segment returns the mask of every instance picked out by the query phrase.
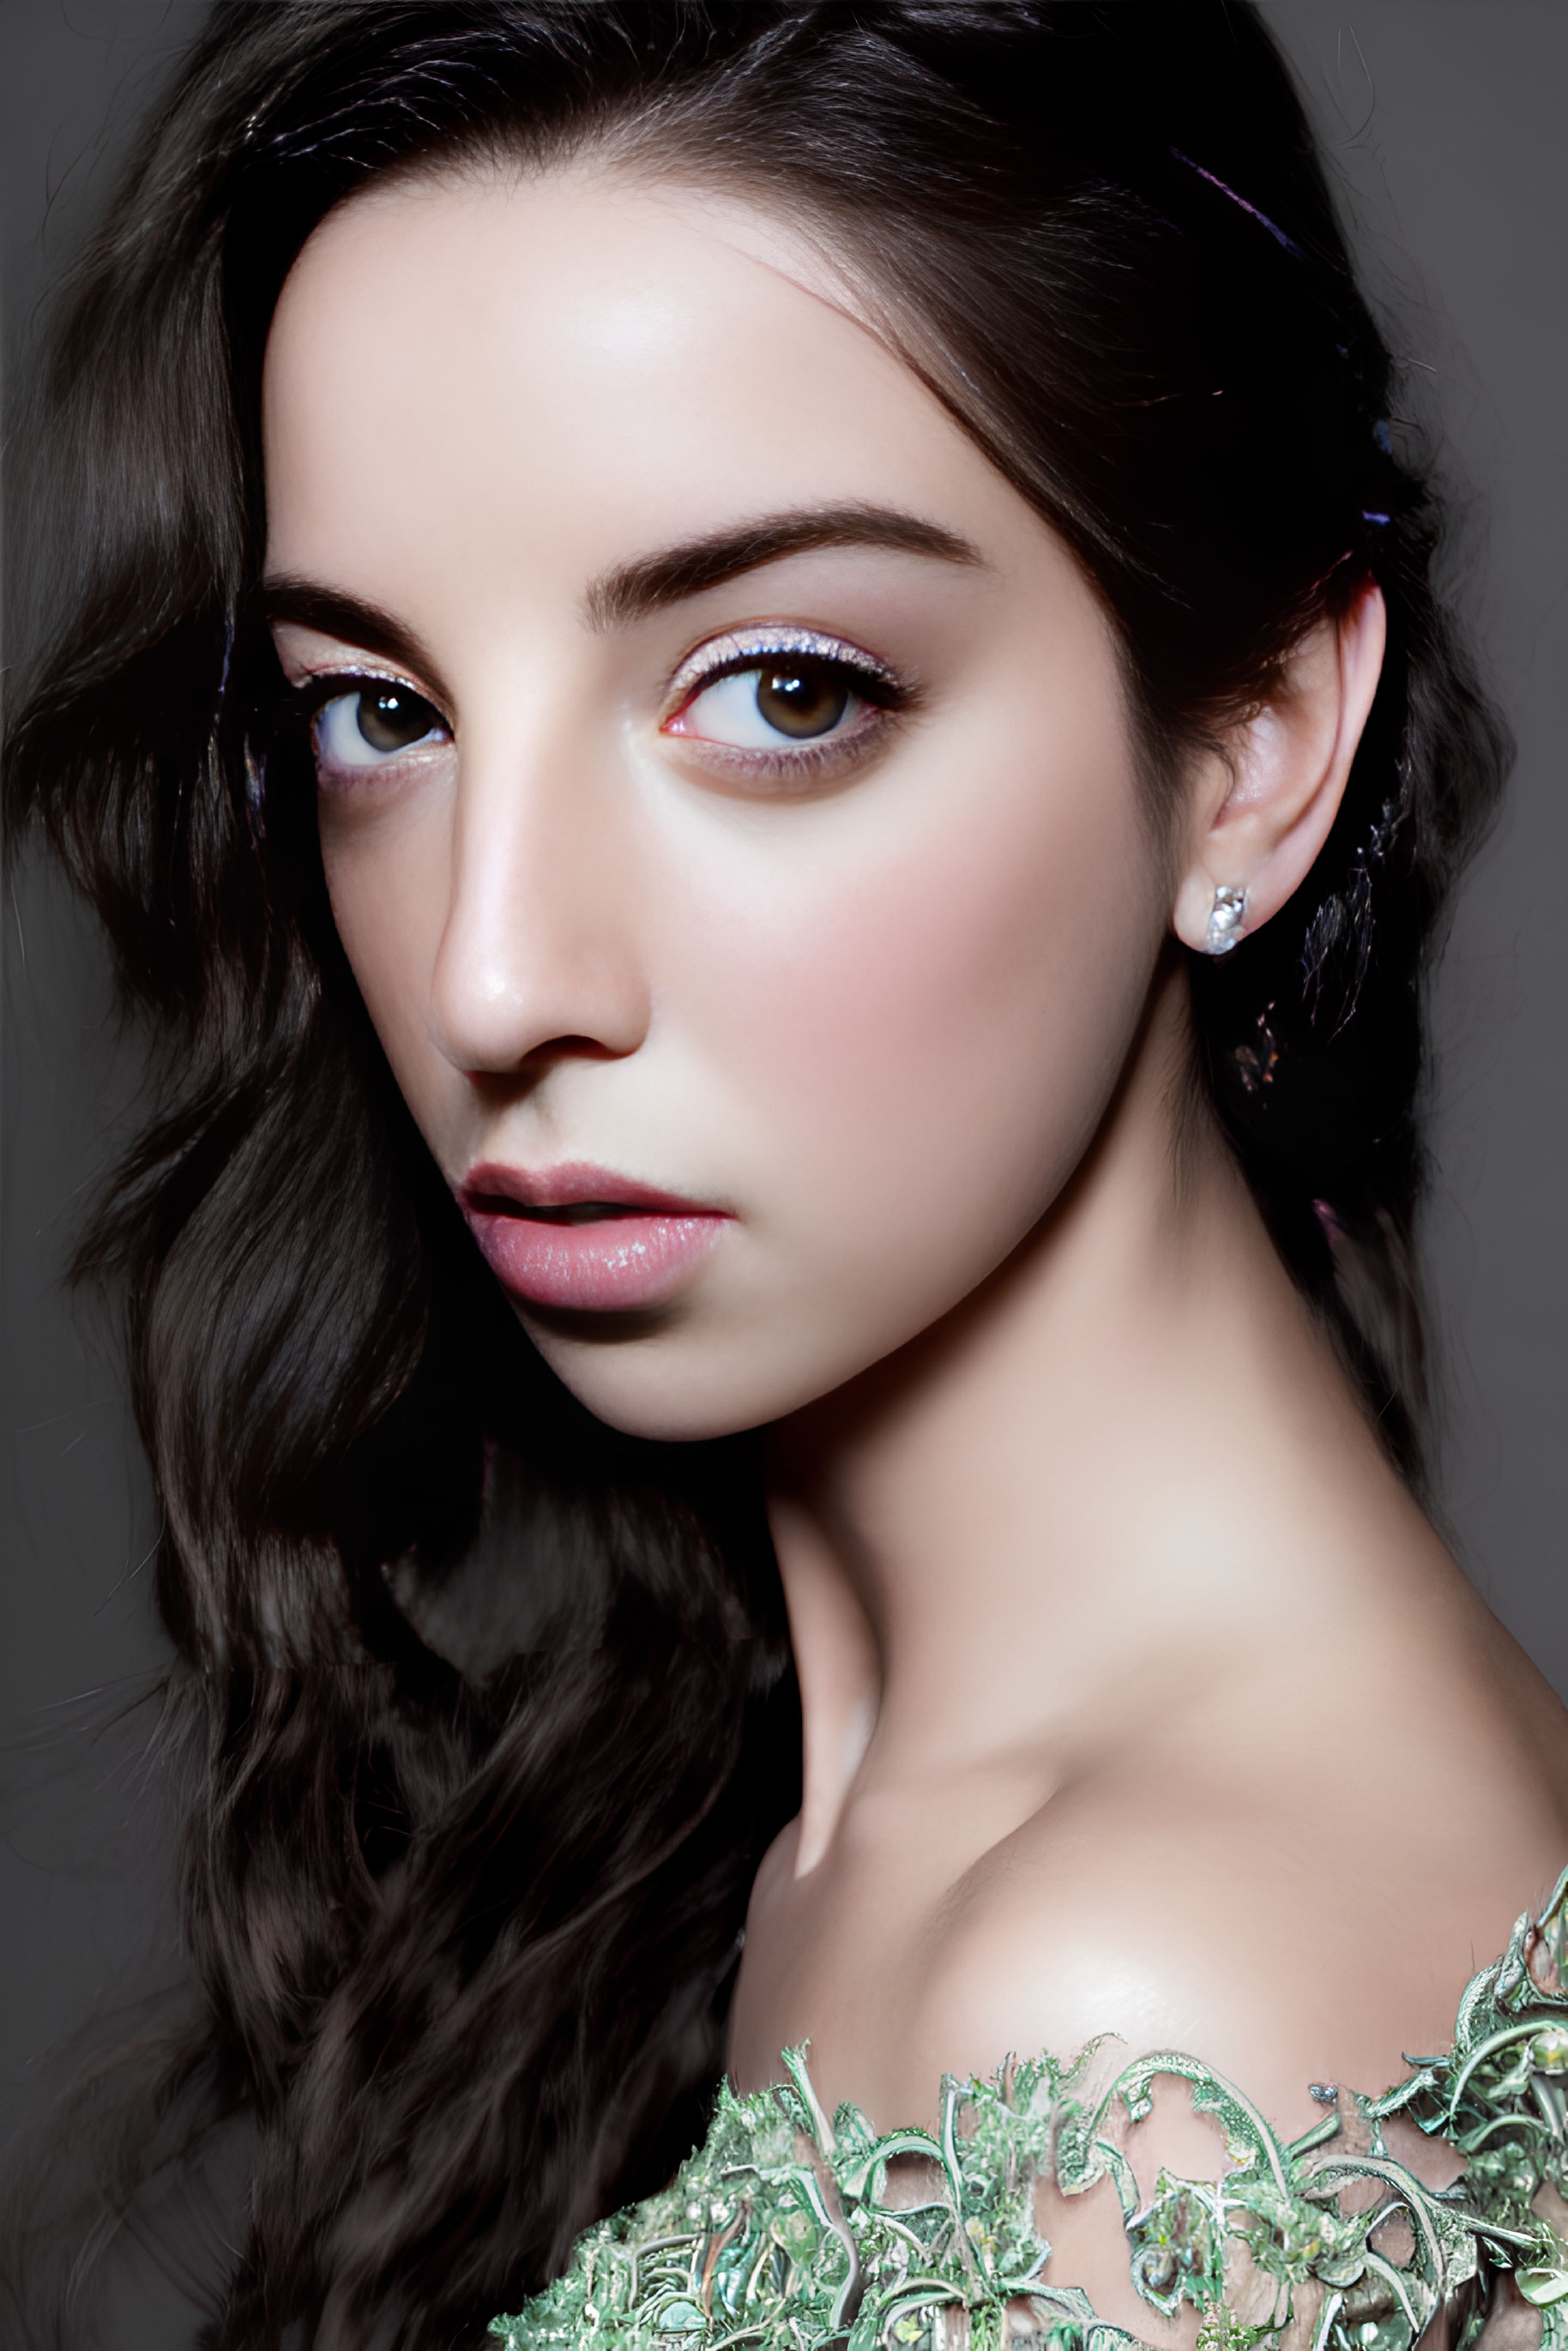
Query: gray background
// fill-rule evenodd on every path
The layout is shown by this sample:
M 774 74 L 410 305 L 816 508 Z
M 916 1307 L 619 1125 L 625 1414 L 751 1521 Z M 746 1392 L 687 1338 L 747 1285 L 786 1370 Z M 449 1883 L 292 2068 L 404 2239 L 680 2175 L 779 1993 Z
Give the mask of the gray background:
M 1461 590 L 1520 747 L 1508 814 L 1469 883 L 1437 990 L 1440 1086 L 1427 1252 L 1447 1388 L 1443 1495 L 1450 1535 L 1469 1573 L 1562 1691 L 1568 1695 L 1568 1593 L 1563 1531 L 1568 1488 L 1568 1258 L 1561 1175 L 1568 1118 L 1568 803 L 1563 791 L 1568 712 L 1568 277 L 1563 250 L 1568 214 L 1568 6 L 1563 0 L 1265 0 L 1313 106 L 1371 287 L 1445 432 L 1467 521 Z M 56 884 L 25 872 L 5 908 L 0 1280 L 0 2118 L 20 2107 L 43 2052 L 90 2007 L 168 1963 L 157 1852 L 133 1765 L 137 1725 L 108 1722 L 158 1664 L 145 1559 L 154 1529 L 110 1342 L 57 1288 L 63 1249 L 134 1088 L 134 1055 L 119 1050 L 101 954 Z M 199 0 L 2 0 L 0 90 L 5 348 L 11 384 L 38 304 L 109 178 L 125 132 L 202 14 Z M 145 2341 L 170 2344 L 166 2320 L 147 2319 Z

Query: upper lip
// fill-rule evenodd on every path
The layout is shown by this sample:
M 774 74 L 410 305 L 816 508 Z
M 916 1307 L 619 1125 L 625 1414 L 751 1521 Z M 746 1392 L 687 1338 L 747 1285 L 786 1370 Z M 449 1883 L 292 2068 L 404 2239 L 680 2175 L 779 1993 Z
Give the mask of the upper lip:
M 576 1161 L 541 1169 L 527 1169 L 485 1161 L 470 1170 L 457 1188 L 458 1202 L 467 1213 L 494 1212 L 507 1201 L 521 1208 L 546 1211 L 591 1204 L 657 1214 L 683 1216 L 716 1216 L 727 1213 L 712 1206 L 659 1189 L 605 1168 Z

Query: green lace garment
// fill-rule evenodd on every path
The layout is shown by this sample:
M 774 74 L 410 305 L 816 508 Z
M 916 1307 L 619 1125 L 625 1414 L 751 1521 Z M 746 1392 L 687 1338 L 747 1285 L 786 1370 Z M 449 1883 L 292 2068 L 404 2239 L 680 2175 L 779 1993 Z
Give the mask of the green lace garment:
M 1240 2092 L 1195 2059 L 1170 2052 L 1136 2058 L 1111 2078 L 1100 2042 L 1071 2060 L 1010 2064 L 995 2081 L 944 2081 L 940 2130 L 876 2133 L 852 2105 L 826 2117 L 800 2051 L 785 2057 L 790 2085 L 740 2100 L 722 2090 L 710 2135 L 664 2191 L 587 2231 L 560 2279 L 489 2331 L 510 2351 L 594 2345 L 596 2351 L 877 2351 L 1132 2350 L 1138 2338 L 1099 2319 L 1082 2291 L 1051 2276 L 1051 2250 L 1036 2225 L 1036 2182 L 1078 2197 L 1109 2181 L 1120 2200 L 1135 2292 L 1165 2317 L 1196 2309 L 1200 2351 L 1248 2351 L 1297 2322 L 1312 2351 L 1405 2351 L 1443 2311 L 1452 2351 L 1469 2351 L 1500 2309 L 1528 2318 L 1543 2351 L 1568 2349 L 1568 1872 L 1540 1921 L 1521 1918 L 1503 1959 L 1474 1976 L 1460 2004 L 1452 2047 L 1379 2097 L 1313 2085 L 1322 2119 L 1287 2144 Z M 1228 2166 L 1218 2183 L 1160 2175 L 1145 2203 L 1119 2135 L 1151 2111 L 1153 2084 L 1175 2075 L 1222 2133 Z M 1385 2126 L 1397 2114 L 1450 2145 L 1463 2167 L 1448 2187 L 1430 2189 L 1386 2152 Z

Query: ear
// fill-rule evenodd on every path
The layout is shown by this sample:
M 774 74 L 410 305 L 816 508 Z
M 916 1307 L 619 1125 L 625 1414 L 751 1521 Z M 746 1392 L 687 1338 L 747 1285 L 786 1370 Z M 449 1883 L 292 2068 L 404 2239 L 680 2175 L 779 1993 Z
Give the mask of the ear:
M 1334 821 L 1378 682 L 1385 643 L 1387 616 L 1380 590 L 1370 581 L 1341 619 L 1319 622 L 1297 646 L 1270 700 L 1244 725 L 1225 754 L 1207 762 L 1196 783 L 1184 867 L 1173 907 L 1172 927 L 1186 946 L 1219 953 L 1270 918 L 1296 891 L 1322 850 Z

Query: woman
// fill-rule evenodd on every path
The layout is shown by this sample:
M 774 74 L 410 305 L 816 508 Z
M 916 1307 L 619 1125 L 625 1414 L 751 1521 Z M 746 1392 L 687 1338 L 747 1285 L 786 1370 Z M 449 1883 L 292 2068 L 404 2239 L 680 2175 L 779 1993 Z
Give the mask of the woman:
M 513 2341 L 994 2342 L 1123 2328 L 1156 2340 L 1403 2346 L 1426 2328 L 1557 2327 L 1565 2001 L 1556 1974 L 1568 1734 L 1558 1703 L 1461 1581 L 1420 1509 L 1421 1328 L 1411 1265 L 1424 957 L 1448 885 L 1496 797 L 1502 745 L 1429 585 L 1437 518 L 1285 73 L 1252 15 L 1221 6 L 635 5 L 633 0 L 221 8 L 146 142 L 62 319 L 52 388 L 73 608 L 14 730 L 9 789 L 94 900 L 168 1050 L 166 1108 L 122 1174 L 89 1260 L 127 1280 L 132 1375 L 164 1507 L 165 1750 L 187 1777 L 187 1931 L 206 2007 L 160 2090 L 190 2128 L 243 2112 L 258 2133 L 247 2224 L 214 2344 L 432 2345 L 470 2339 L 501 2304 Z

